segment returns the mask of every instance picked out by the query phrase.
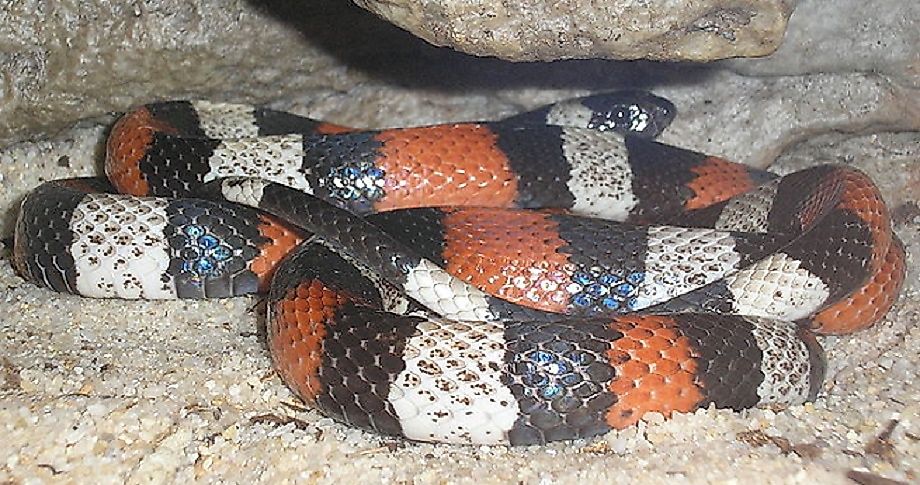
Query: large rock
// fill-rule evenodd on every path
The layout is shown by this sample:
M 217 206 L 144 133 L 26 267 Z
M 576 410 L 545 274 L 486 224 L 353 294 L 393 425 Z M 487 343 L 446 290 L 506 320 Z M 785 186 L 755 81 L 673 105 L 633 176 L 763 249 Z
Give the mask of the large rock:
M 679 113 L 671 127 L 662 134 L 661 140 L 667 143 L 721 156 L 758 167 L 767 167 L 790 146 L 814 136 L 832 132 L 857 133 L 888 131 L 920 131 L 920 103 L 916 90 L 895 86 L 882 75 L 855 73 L 844 74 L 820 73 L 798 76 L 778 76 L 748 77 L 717 70 L 702 84 L 675 84 L 660 87 L 656 92 L 670 99 L 677 105 Z
M 795 0 L 729 0 L 637 2 L 633 0 L 569 1 L 558 2 L 541 0 L 518 2 L 455 0 L 354 0 L 360 5 L 435 45 L 448 46 L 470 54 L 522 61 L 586 58 L 679 60 L 704 61 L 734 57 L 764 56 L 774 51 L 781 41 Z
M 798 110 L 798 103 L 776 99 L 787 115 L 821 117 L 825 107 L 834 111 L 835 129 L 850 119 L 859 125 L 861 113 L 869 112 L 871 121 L 895 129 L 912 129 L 915 118 L 901 115 L 917 106 L 917 93 L 885 85 L 889 77 L 878 77 L 872 90 L 882 93 L 877 104 L 860 87 L 856 102 L 847 100 L 846 85 L 867 86 L 859 65 L 885 66 L 899 84 L 910 86 L 909 79 L 920 79 L 907 60 L 918 57 L 917 31 L 902 21 L 887 30 L 880 28 L 890 17 L 910 18 L 917 9 L 913 2 L 878 0 L 879 8 L 851 6 L 862 14 L 834 22 L 846 31 L 859 30 L 852 24 L 861 18 L 890 50 L 887 61 L 872 44 L 873 36 L 865 32 L 853 59 L 826 47 L 827 62 L 807 61 L 818 53 L 795 51 L 798 42 L 788 43 L 779 53 L 792 51 L 801 62 L 777 63 L 769 58 L 728 67 L 747 76 L 730 78 L 740 88 L 715 100 L 705 93 L 724 81 L 723 66 L 688 69 L 645 62 L 563 61 L 550 64 L 514 63 L 473 57 L 431 46 L 347 2 L 310 2 L 308 10 L 297 0 L 275 0 L 259 2 L 204 0 L 156 0 L 133 4 L 104 0 L 50 2 L 27 0 L 0 4 L 0 144 L 48 135 L 80 119 L 94 117 L 152 100 L 189 97 L 261 103 L 268 102 L 355 126 L 379 127 L 498 116 L 541 102 L 626 85 L 660 86 L 658 90 L 679 99 L 685 113 L 689 110 L 719 111 L 749 122 L 700 127 L 713 142 L 693 146 L 762 163 L 777 152 L 759 150 L 766 144 L 776 147 L 776 130 L 765 133 L 747 128 L 764 122 L 757 114 L 764 103 L 745 95 L 744 78 L 756 89 L 776 90 L 793 83 L 813 93 L 807 102 L 813 111 Z M 835 1 L 805 0 L 808 15 L 795 14 L 791 40 L 819 30 L 820 21 L 836 14 Z M 721 142 L 728 131 L 758 141 L 739 151 Z M 785 72 L 819 74 L 800 80 L 771 78 Z M 801 125 L 791 120 L 781 131 L 791 133 Z M 823 103 L 822 98 L 843 100 L 840 106 Z M 834 80 L 820 75 L 824 70 L 839 74 Z M 821 45 L 828 46 L 831 33 L 825 31 Z M 681 133 L 684 143 L 693 143 L 693 138 Z M 832 97 L 823 93 L 824 88 L 836 90 Z
M 882 73 L 891 77 L 895 82 L 920 89 L 920 2 L 899 0 L 835 0 L 801 0 L 790 19 L 786 37 L 777 52 L 764 59 L 734 59 L 722 63 L 740 73 L 748 75 L 790 75 L 814 73 L 841 73 L 857 71 Z
M 24 136 L 50 133 L 76 120 L 126 108 L 149 100 L 182 97 L 243 100 L 261 102 L 310 91 L 318 96 L 355 86 L 372 76 L 376 65 L 398 65 L 408 47 L 421 42 L 346 2 L 311 2 L 309 13 L 296 0 L 274 0 L 257 3 L 243 0 L 152 0 L 138 3 L 106 0 L 26 0 L 0 3 L 0 144 Z M 352 71 L 345 67 L 351 61 L 367 68 Z M 374 44 L 364 41 L 367 37 L 378 39 Z

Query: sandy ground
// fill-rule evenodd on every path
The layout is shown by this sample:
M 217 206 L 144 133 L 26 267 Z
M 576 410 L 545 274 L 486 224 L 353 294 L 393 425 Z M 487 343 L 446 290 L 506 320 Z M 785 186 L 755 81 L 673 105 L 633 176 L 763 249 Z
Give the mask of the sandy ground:
M 12 271 L 6 249 L 0 267 L 0 483 L 164 483 L 168 482 L 285 483 L 343 482 L 360 483 L 848 483 L 847 474 L 864 473 L 915 483 L 920 479 L 920 288 L 916 255 L 920 253 L 920 209 L 917 204 L 920 181 L 920 133 L 889 133 L 860 136 L 827 135 L 793 148 L 776 165 L 781 172 L 827 160 L 855 164 L 881 183 L 895 213 L 896 228 L 911 252 L 909 280 L 898 304 L 882 323 L 858 335 L 824 340 L 830 362 L 826 390 L 817 402 L 778 411 L 757 409 L 739 413 L 710 409 L 665 420 L 652 414 L 636 427 L 587 441 L 523 448 L 442 446 L 404 442 L 350 429 L 303 407 L 272 371 L 261 327 L 262 310 L 256 298 L 209 301 L 142 302 L 86 299 L 53 293 L 25 282 Z M 19 197 L 44 179 L 94 173 L 104 123 L 81 125 L 51 140 L 25 143 L 0 150 L 0 204 L 5 237 Z

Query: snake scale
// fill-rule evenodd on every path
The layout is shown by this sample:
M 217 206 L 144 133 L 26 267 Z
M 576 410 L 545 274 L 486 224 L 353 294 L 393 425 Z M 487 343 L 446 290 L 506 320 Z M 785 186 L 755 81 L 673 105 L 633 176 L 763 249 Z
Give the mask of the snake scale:
M 499 121 L 363 131 L 251 106 L 195 101 L 160 102 L 138 107 L 118 120 L 107 141 L 107 179 L 72 179 L 43 183 L 24 199 L 16 226 L 14 264 L 25 278 L 51 289 L 93 297 L 138 298 L 207 298 L 268 293 L 267 344 L 280 376 L 300 398 L 343 423 L 414 440 L 482 444 L 534 444 L 587 437 L 635 424 L 647 412 L 684 412 L 707 406 L 738 409 L 767 404 L 789 405 L 815 398 L 824 381 L 824 355 L 814 335 L 850 333 L 876 323 L 893 305 L 905 275 L 904 248 L 891 230 L 888 212 L 876 186 L 863 174 L 846 166 L 824 165 L 782 176 L 653 141 L 676 114 L 672 103 L 643 91 L 622 91 L 564 101 Z

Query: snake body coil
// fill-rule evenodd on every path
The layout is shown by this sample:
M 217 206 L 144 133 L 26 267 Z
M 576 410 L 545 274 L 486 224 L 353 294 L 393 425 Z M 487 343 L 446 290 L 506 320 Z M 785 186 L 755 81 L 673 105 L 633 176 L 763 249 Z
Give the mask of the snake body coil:
M 652 140 L 675 115 L 671 103 L 643 92 L 622 92 L 567 101 L 500 121 L 361 132 L 280 112 L 226 104 L 175 102 L 146 105 L 124 116 L 111 131 L 105 169 L 118 194 L 100 179 L 75 179 L 45 183 L 25 198 L 17 223 L 14 262 L 22 275 L 51 289 L 96 297 L 145 298 L 223 297 L 268 291 L 268 343 L 276 368 L 294 392 L 330 416 L 356 426 L 422 441 L 529 444 L 585 437 L 634 424 L 647 412 L 688 411 L 711 404 L 737 409 L 770 403 L 789 405 L 814 398 L 822 385 L 825 360 L 813 333 L 847 333 L 872 325 L 892 307 L 904 277 L 904 249 L 891 230 L 888 212 L 875 186 L 864 174 L 843 166 L 819 166 L 782 177 Z

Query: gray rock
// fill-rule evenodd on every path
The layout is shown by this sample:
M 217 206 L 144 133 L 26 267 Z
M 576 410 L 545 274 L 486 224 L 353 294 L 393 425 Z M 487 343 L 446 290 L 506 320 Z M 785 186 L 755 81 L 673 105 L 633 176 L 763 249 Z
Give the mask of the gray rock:
M 679 113 L 669 129 L 661 135 L 662 141 L 763 168 L 769 166 L 787 147 L 816 135 L 831 132 L 864 133 L 868 132 L 920 130 L 920 101 L 915 90 L 901 88 L 879 75 L 858 73 L 842 74 L 816 74 L 799 76 L 753 77 L 740 76 L 726 71 L 716 72 L 704 83 L 693 85 L 678 85 L 664 86 L 656 92 L 677 104 Z
M 783 146 L 782 138 L 804 127 L 809 134 L 825 118 L 833 129 L 864 129 L 869 123 L 906 130 L 915 126 L 917 93 L 886 85 L 888 77 L 867 78 L 858 67 L 866 55 L 830 70 L 838 76 L 819 75 L 797 79 L 727 75 L 723 67 L 692 68 L 643 62 L 563 61 L 550 64 L 514 63 L 472 57 L 431 46 L 346 2 L 313 2 L 307 15 L 299 2 L 280 0 L 261 2 L 258 9 L 248 2 L 155 0 L 130 5 L 109 0 L 50 2 L 28 1 L 0 3 L 0 144 L 46 135 L 84 118 L 94 117 L 152 100 L 186 97 L 261 103 L 275 100 L 277 107 L 295 107 L 301 112 L 356 126 L 378 127 L 497 117 L 546 101 L 626 85 L 657 85 L 659 92 L 675 98 L 684 114 L 700 111 L 712 114 L 711 119 L 735 119 L 733 123 L 708 124 L 681 116 L 687 127 L 675 126 L 672 141 L 762 166 Z M 889 0 L 878 0 L 878 18 L 866 17 L 868 23 L 879 27 L 890 17 L 910 18 L 917 7 L 904 1 L 900 11 Z M 911 52 L 910 37 L 918 34 L 902 21 L 890 34 L 903 58 Z M 822 15 L 835 11 L 831 0 L 809 0 L 805 5 Z M 816 27 L 796 17 L 791 40 Z M 785 99 L 774 91 L 787 88 L 811 93 Z M 741 139 L 752 142 L 733 146 L 725 139 Z M 780 68 L 770 57 L 756 62 Z M 795 117 L 812 117 L 811 123 L 797 122 Z M 783 112 L 771 119 L 759 114 Z
M 761 59 L 737 59 L 724 61 L 723 65 L 745 75 L 792 75 L 813 73 L 874 72 L 886 74 L 899 83 L 920 89 L 920 2 L 899 0 L 801 0 L 790 19 L 786 37 L 779 49 L 769 57 Z
M 142 2 L 124 2 L 108 0 L 27 0 L 0 3 L 0 144 L 26 135 L 34 136 L 58 130 L 77 119 L 99 115 L 155 99 L 192 97 L 262 102 L 297 93 L 311 92 L 320 95 L 360 84 L 372 73 L 376 62 L 397 66 L 407 47 L 420 42 L 351 5 L 315 2 L 309 14 L 301 12 L 299 2 L 279 0 L 258 3 L 241 0 L 154 0 Z M 366 70 L 348 70 L 345 62 L 362 62 Z M 378 44 L 367 44 L 364 35 L 380 39 Z
M 679 60 L 705 61 L 733 57 L 764 56 L 774 51 L 782 39 L 787 19 L 795 2 L 791 0 L 748 1 L 732 0 L 638 2 L 631 0 L 576 1 L 554 2 L 535 0 L 520 2 L 453 0 L 426 1 L 408 0 L 355 0 L 358 4 L 435 45 L 451 47 L 470 54 L 522 61 L 586 58 Z

